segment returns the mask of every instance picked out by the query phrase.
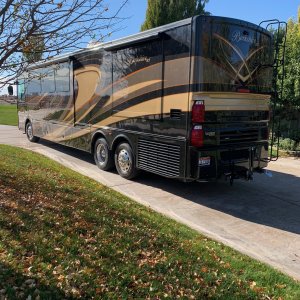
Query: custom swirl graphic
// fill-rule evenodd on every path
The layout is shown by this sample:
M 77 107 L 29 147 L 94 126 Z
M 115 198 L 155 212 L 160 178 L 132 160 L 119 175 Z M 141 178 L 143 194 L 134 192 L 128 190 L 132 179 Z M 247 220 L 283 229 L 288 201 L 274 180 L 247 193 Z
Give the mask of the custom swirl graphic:
M 214 36 L 219 42 L 220 47 L 222 50 L 225 60 L 227 64 L 235 74 L 235 80 L 239 79 L 243 84 L 250 83 L 253 79 L 253 74 L 259 69 L 259 65 L 255 65 L 254 68 L 250 65 L 252 58 L 259 53 L 261 53 L 266 46 L 263 46 L 248 52 L 246 57 L 242 52 L 237 46 L 218 34 L 215 33 Z M 234 53 L 240 60 L 233 63 L 229 60 L 228 50 Z M 226 46 L 228 48 L 227 52 L 226 50 Z M 242 74 L 243 72 L 247 75 Z

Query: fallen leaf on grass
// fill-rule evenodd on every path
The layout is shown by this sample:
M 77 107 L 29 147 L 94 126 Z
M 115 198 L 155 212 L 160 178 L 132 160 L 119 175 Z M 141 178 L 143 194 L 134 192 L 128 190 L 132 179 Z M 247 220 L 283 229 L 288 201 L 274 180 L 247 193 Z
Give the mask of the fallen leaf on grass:
M 286 284 L 276 284 L 275 287 L 279 289 L 283 289 L 286 288 Z

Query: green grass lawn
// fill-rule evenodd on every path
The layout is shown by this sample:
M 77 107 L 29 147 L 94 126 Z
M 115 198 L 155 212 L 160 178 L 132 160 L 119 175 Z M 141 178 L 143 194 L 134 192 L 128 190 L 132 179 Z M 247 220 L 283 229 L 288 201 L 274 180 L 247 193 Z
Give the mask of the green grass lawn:
M 26 150 L 0 145 L 0 289 L 1 297 L 9 299 L 26 299 L 30 294 L 33 300 L 39 295 L 39 299 L 83 298 L 90 299 L 219 299 L 300 299 L 300 284 L 289 277 L 269 267 L 205 237 L 187 227 L 165 217 L 96 182 L 66 168 L 42 156 Z
M 15 105 L 0 105 L 0 124 L 3 125 L 11 125 L 16 126 L 18 125 L 17 106 Z

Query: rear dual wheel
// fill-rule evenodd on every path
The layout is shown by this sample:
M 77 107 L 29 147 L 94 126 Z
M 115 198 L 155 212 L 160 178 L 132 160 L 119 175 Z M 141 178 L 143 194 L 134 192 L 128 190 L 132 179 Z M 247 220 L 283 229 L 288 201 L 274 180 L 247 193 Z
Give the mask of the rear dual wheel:
M 117 146 L 115 153 L 115 165 L 118 172 L 121 177 L 128 179 L 132 179 L 137 176 L 138 172 L 137 168 L 135 166 L 135 159 L 131 146 L 127 143 L 122 143 Z
M 104 138 L 99 138 L 96 142 L 94 146 L 94 159 L 98 167 L 102 170 L 107 171 L 113 168 L 115 164 L 118 174 L 122 177 L 128 179 L 133 179 L 139 173 L 135 166 L 135 160 L 131 146 L 127 143 L 121 143 L 118 145 L 114 154 L 114 160 L 113 158 L 113 154 Z

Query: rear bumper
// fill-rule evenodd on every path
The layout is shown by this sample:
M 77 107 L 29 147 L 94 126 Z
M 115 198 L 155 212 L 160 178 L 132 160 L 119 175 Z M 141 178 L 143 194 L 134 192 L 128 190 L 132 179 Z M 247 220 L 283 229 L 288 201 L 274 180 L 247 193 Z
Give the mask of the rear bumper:
M 225 148 L 201 150 L 193 148 L 190 149 L 191 156 L 190 171 L 191 178 L 195 180 L 215 180 L 227 174 L 234 174 L 238 178 L 246 177 L 254 171 L 267 167 L 268 149 L 268 142 L 252 145 L 236 145 L 229 148 Z

